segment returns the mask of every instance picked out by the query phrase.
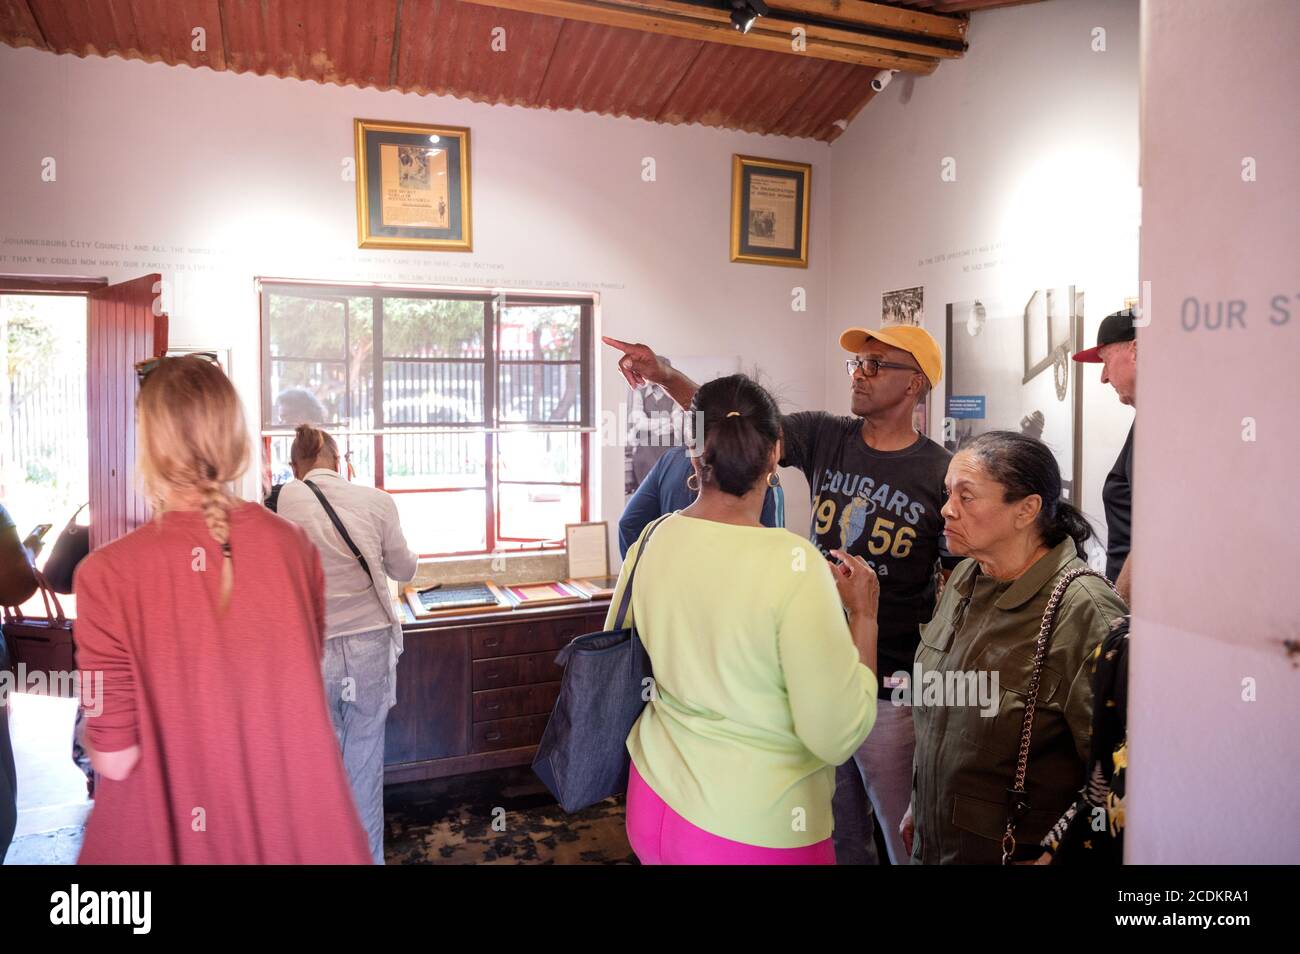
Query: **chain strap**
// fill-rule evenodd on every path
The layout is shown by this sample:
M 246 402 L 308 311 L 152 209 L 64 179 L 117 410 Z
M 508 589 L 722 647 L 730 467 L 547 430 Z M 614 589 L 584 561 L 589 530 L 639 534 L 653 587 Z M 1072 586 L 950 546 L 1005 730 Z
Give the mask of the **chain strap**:
M 1067 572 L 1057 583 L 1049 599 L 1043 615 L 1035 647 L 1034 665 L 1028 689 L 1022 726 L 1015 776 L 1012 788 L 1008 790 L 1008 818 L 1001 844 L 1003 865 L 1008 865 L 1016 847 L 1015 830 L 1017 824 L 1030 809 L 1025 797 L 1025 782 L 1033 725 L 1041 679 L 1041 673 L 1059 606 L 1069 585 L 1082 576 L 1097 576 L 1114 590 L 1114 585 L 1103 575 L 1087 567 L 1081 567 Z

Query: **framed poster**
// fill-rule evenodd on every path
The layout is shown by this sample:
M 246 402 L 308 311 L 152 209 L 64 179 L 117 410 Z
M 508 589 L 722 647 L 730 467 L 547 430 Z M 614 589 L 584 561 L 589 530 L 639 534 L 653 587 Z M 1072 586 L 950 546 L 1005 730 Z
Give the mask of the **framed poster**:
M 472 216 L 470 182 L 469 128 L 438 126 L 358 119 L 354 121 L 356 166 L 358 247 L 462 251 L 472 251 Z
M 1084 291 L 1073 287 L 1027 290 L 1024 296 L 1005 300 L 979 299 L 954 302 L 947 305 L 945 351 L 943 445 L 953 453 L 974 437 L 991 430 L 1012 430 L 1040 439 L 1052 450 L 1061 472 L 1064 498 L 1080 507 L 1082 396 L 1078 367 L 1068 357 L 1081 348 Z M 1026 376 L 1026 360 L 1037 355 L 1041 347 L 1049 348 L 1031 375 Z M 1052 322 L 1048 296 L 1065 317 L 1064 327 Z M 1053 374 L 1040 373 L 1050 367 Z
M 730 261 L 807 268 L 811 166 L 807 164 L 733 155 L 733 169 Z
M 906 325 L 919 326 L 923 325 L 923 314 L 924 287 L 916 287 L 886 292 L 882 293 L 882 326 L 895 325 Z

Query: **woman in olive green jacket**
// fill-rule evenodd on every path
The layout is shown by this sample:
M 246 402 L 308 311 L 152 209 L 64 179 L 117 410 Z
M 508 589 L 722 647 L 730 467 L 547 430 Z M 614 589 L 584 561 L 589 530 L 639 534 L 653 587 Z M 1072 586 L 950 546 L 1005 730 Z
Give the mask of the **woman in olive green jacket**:
M 945 483 L 948 499 L 942 510 L 949 551 L 966 557 L 949 579 L 931 623 L 923 627 L 909 691 L 916 733 L 912 806 L 899 828 L 915 863 L 999 863 L 1008 816 L 1008 791 L 1014 782 L 1026 701 L 1042 614 L 1058 580 L 1072 569 L 1083 568 L 1083 543 L 1093 532 L 1081 512 L 1061 498 L 1061 474 L 1051 451 L 1039 440 L 1010 432 L 988 432 L 963 447 L 951 460 Z M 1086 575 L 1071 583 L 1060 603 L 1042 671 L 1025 780 L 1029 807 L 1016 824 L 1015 841 L 1034 847 L 1074 799 L 1085 779 L 1092 711 L 1089 657 L 1127 607 L 1102 579 Z

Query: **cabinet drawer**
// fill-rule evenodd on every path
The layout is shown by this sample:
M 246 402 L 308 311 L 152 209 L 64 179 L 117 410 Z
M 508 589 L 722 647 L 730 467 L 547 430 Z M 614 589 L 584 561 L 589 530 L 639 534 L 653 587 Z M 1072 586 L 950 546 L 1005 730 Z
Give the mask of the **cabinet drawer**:
M 551 713 L 560 689 L 560 681 L 494 690 L 473 692 L 473 722 L 481 722 L 530 715 Z
M 599 632 L 603 629 L 604 616 L 589 615 L 584 617 L 578 617 L 559 620 L 554 623 L 555 633 L 554 643 L 557 649 L 565 646 L 578 636 Z
M 557 624 L 542 619 L 529 622 L 495 626 L 472 628 L 470 633 L 472 658 L 481 659 L 538 652 L 561 647 L 567 640 L 557 643 L 554 629 Z
M 534 745 L 539 743 L 549 717 L 549 713 L 477 723 L 473 726 L 473 752 L 480 752 Z
M 491 659 L 478 659 L 473 661 L 472 687 L 475 691 L 559 681 L 564 670 L 553 662 L 557 652 L 553 649 L 542 652 Z

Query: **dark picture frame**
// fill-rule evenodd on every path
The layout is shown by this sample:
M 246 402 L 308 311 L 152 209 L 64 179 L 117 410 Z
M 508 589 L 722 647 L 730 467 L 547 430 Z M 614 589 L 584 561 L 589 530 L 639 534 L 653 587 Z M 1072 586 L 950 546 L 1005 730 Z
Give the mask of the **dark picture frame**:
M 735 262 L 807 268 L 808 252 L 811 164 L 733 155 L 730 261 Z
M 469 128 L 354 119 L 358 238 L 358 247 L 442 251 L 472 251 L 470 132 Z

